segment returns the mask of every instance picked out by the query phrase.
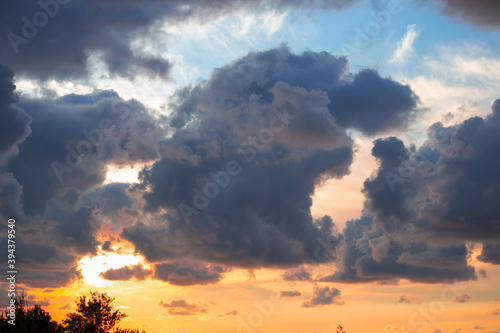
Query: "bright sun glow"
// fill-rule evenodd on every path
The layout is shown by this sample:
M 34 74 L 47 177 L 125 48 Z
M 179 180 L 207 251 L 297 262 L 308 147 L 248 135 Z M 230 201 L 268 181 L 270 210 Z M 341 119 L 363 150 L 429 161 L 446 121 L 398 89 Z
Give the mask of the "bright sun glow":
M 110 269 L 117 269 L 125 266 L 142 264 L 144 261 L 143 257 L 139 255 L 129 254 L 119 254 L 112 253 L 93 257 L 87 256 L 79 261 L 79 267 L 81 270 L 85 283 L 91 285 L 99 287 L 112 285 L 115 281 L 110 281 L 100 278 L 99 274 Z
M 116 183 L 138 183 L 139 181 L 138 176 L 140 171 L 145 166 L 137 164 L 131 167 L 129 166 L 121 168 L 113 165 L 108 166 L 108 171 L 107 169 L 105 184 Z

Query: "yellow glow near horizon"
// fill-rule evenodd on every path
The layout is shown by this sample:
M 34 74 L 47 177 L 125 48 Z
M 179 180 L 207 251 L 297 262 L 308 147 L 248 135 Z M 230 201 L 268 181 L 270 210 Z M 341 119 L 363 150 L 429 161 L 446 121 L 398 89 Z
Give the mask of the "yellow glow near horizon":
M 116 269 L 131 265 L 143 264 L 145 260 L 142 256 L 131 254 L 122 254 L 111 253 L 107 254 L 104 254 L 92 257 L 88 256 L 79 260 L 79 267 L 84 278 L 84 282 L 89 285 L 100 287 L 104 286 L 108 286 L 120 281 L 110 281 L 99 277 L 99 274 L 110 269 Z

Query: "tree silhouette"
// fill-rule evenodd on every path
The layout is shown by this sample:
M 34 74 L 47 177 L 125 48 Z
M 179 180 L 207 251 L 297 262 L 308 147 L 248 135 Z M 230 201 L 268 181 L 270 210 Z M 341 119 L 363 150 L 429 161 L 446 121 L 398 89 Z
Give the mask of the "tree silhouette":
M 336 333 L 346 333 L 343 329 L 343 328 L 340 324 L 337 328 L 337 329 Z
M 40 333 L 63 333 L 64 331 L 63 327 L 55 321 L 53 321 L 49 313 L 42 309 L 40 305 L 36 304 L 31 308 L 27 306 L 26 298 L 26 294 L 22 293 L 15 301 L 15 325 L 9 324 L 9 320 L 12 320 L 8 316 L 8 312 L 2 313 L 0 317 L 0 332 L 25 333 L 31 333 L 35 332 Z
M 109 297 L 106 293 L 100 294 L 100 293 L 90 291 L 91 297 L 87 300 L 86 296 L 82 296 L 76 301 L 77 309 L 75 313 L 69 313 L 64 321 L 66 331 L 70 333 L 108 333 L 120 321 L 128 315 L 120 312 L 119 310 L 113 311 L 112 306 L 113 298 Z

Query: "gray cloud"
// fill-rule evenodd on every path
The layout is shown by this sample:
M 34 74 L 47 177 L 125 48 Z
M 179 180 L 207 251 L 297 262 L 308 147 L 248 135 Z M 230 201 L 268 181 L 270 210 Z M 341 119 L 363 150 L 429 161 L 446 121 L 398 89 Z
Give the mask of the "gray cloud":
M 339 299 L 341 293 L 339 289 L 327 287 L 323 287 L 315 285 L 313 291 L 312 298 L 308 301 L 303 302 L 301 306 L 305 308 L 315 307 L 333 304 L 338 305 L 344 305 L 344 302 Z
M 307 271 L 304 267 L 300 267 L 300 268 L 296 269 L 298 268 L 291 269 L 285 272 L 282 276 L 283 280 L 288 281 L 310 281 L 312 278 L 311 273 Z
M 454 298 L 453 301 L 457 303 L 464 303 L 469 302 L 471 301 L 471 297 L 465 293 L 462 293 Z
M 500 244 L 490 243 L 483 243 L 482 251 L 478 258 L 480 261 L 490 263 L 497 265 L 500 265 Z
M 500 27 L 500 5 L 497 1 L 485 0 L 468 1 L 466 0 L 442 0 L 437 2 L 440 6 L 443 13 L 447 15 L 472 24 L 482 28 L 495 28 Z M 434 6 L 435 2 L 433 2 Z
M 438 123 L 431 126 L 428 131 L 428 139 L 418 150 L 414 147 L 406 148 L 400 139 L 392 138 L 374 141 L 373 155 L 379 159 L 381 163 L 376 175 L 364 182 L 364 189 L 367 199 L 366 206 L 369 212 L 373 213 L 385 232 L 402 242 L 410 232 L 414 241 L 429 241 L 442 242 L 444 238 L 448 244 L 462 244 L 466 241 L 486 242 L 484 254 L 481 259 L 490 262 L 495 262 L 494 255 L 490 255 L 489 246 L 497 246 L 500 233 L 500 207 L 497 203 L 495 193 L 500 193 L 500 178 L 496 167 L 500 162 L 500 158 L 496 152 L 500 149 L 500 134 L 498 130 L 500 123 L 500 99 L 493 104 L 492 113 L 487 118 L 474 117 L 452 127 L 445 127 Z
M 174 300 L 169 303 L 165 303 L 162 301 L 160 301 L 159 305 L 168 309 L 168 315 L 176 315 L 185 316 L 196 315 L 200 313 L 208 313 L 207 309 L 199 305 L 190 303 L 184 300 L 180 299 L 181 300 Z
M 154 278 L 160 280 L 167 282 L 173 285 L 185 286 L 196 285 L 204 285 L 217 283 L 224 278 L 224 274 L 227 270 L 225 267 L 210 265 L 205 267 L 201 263 L 189 262 L 182 262 L 164 263 L 155 265 Z
M 311 198 L 316 185 L 330 178 L 340 178 L 348 173 L 353 154 L 352 141 L 336 118 L 336 112 L 341 112 L 368 94 L 370 95 L 354 118 L 362 117 L 365 112 L 375 112 L 385 104 L 389 111 L 370 123 L 375 127 L 366 131 L 371 133 L 394 127 L 390 120 L 400 114 L 409 114 L 400 118 L 409 119 L 415 104 L 392 106 L 393 99 L 416 100 L 410 88 L 388 79 L 382 79 L 373 70 L 353 77 L 348 75 L 348 64 L 346 58 L 333 56 L 325 52 L 305 52 L 298 56 L 283 47 L 263 52 L 253 52 L 238 60 L 214 71 L 208 80 L 196 86 L 179 91 L 170 106 L 173 111 L 168 122 L 178 130 L 161 144 L 161 159 L 141 173 L 141 183 L 136 189 L 145 191 L 146 210 L 154 213 L 164 208 L 168 213 L 163 215 L 164 222 L 156 221 L 149 226 L 141 224 L 125 228 L 121 236 L 135 244 L 136 249 L 152 262 L 195 255 L 201 259 L 250 268 L 262 266 L 294 266 L 313 255 L 320 239 L 330 239 L 334 250 L 340 239 L 332 224 L 313 220 L 310 212 Z M 345 86 L 350 86 L 349 95 L 352 100 L 344 99 L 342 107 L 332 111 L 330 94 Z M 200 194 L 211 181 L 213 190 L 215 174 L 223 185 L 210 200 L 203 199 Z M 224 173 L 230 163 L 237 163 L 239 176 L 233 176 L 226 180 Z M 365 91 L 372 80 L 381 80 L 383 88 L 372 94 Z M 378 101 L 373 109 L 368 106 L 372 97 Z M 345 111 L 342 116 L 348 126 L 349 113 Z
M 280 1 L 268 2 L 260 0 L 245 1 L 241 0 L 218 1 L 214 0 L 206 1 L 193 0 L 185 1 L 168 1 L 154 0 L 146 2 L 136 1 L 128 1 L 119 5 L 113 0 L 86 0 L 43 0 L 39 2 L 22 0 L 14 2 L 10 1 L 0 3 L 0 35 L 4 36 L 0 43 L 0 61 L 12 68 L 18 73 L 41 79 L 55 78 L 64 79 L 83 77 L 88 74 L 90 56 L 98 55 L 112 75 L 116 75 L 130 78 L 140 73 L 167 78 L 171 70 L 172 64 L 164 58 L 151 55 L 131 45 L 138 40 L 154 37 L 157 41 L 165 43 L 167 35 L 160 33 L 162 24 L 166 20 L 170 25 L 191 20 L 207 22 L 214 18 L 221 17 L 233 12 L 249 10 L 255 11 L 278 10 L 303 7 L 307 10 L 317 7 L 324 9 L 330 8 L 341 9 L 352 3 L 344 0 L 300 1 Z
M 316 277 L 318 281 L 329 282 L 359 283 L 376 281 L 387 282 L 393 282 L 403 278 L 413 281 L 428 283 L 439 283 L 455 279 L 460 280 L 477 279 L 474 267 L 468 265 L 467 261 L 469 253 L 465 245 L 457 245 L 445 247 L 430 246 L 425 242 L 401 242 L 391 239 L 386 256 L 377 260 L 373 259 L 372 247 L 369 240 L 380 238 L 385 232 L 375 224 L 373 216 L 365 215 L 359 219 L 348 221 L 343 232 L 345 239 L 342 261 L 340 265 L 340 270 L 330 275 Z
M 25 139 L 31 132 L 29 125 L 31 121 L 31 117 L 25 113 L 22 109 L 16 106 L 19 101 L 19 97 L 14 92 L 16 87 L 13 83 L 13 78 L 14 74 L 10 69 L 5 67 L 0 64 L 0 167 L 6 162 L 7 158 L 17 153 L 17 145 Z
M 104 182 L 107 164 L 129 164 L 147 161 L 156 158 L 157 154 L 155 143 L 162 139 L 163 131 L 155 118 L 137 101 L 126 102 L 120 99 L 117 94 L 111 91 L 97 91 L 87 95 L 67 95 L 54 100 L 47 98 L 22 100 L 21 105 L 33 119 L 31 125 L 32 133 L 19 147 L 19 154 L 7 161 L 6 170 L 12 172 L 15 178 L 23 188 L 21 201 L 25 213 L 29 215 L 43 214 L 48 199 L 63 195 L 71 186 L 83 192 Z M 37 168 L 30 168 L 34 164 Z
M 145 269 L 139 265 L 133 266 L 126 266 L 121 268 L 115 269 L 111 269 L 101 273 L 99 276 L 106 280 L 117 281 L 125 281 L 133 279 L 140 281 L 144 280 L 152 275 L 152 271 Z

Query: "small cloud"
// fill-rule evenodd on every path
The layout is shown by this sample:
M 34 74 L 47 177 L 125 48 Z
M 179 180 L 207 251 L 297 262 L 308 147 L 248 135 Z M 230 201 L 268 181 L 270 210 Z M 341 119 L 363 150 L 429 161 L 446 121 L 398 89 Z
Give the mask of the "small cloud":
M 207 309 L 195 304 L 191 304 L 182 299 L 180 300 L 174 300 L 169 303 L 164 303 L 161 299 L 159 305 L 163 307 L 168 308 L 168 314 L 171 315 L 189 316 L 198 314 L 199 313 L 208 313 Z
M 297 297 L 301 295 L 301 293 L 297 291 L 281 291 L 280 293 L 280 297 Z
M 231 311 L 226 313 L 225 315 L 227 316 L 238 315 L 239 312 L 237 310 L 233 310 Z
M 111 242 L 109 241 L 105 241 L 102 246 L 102 250 L 107 252 L 111 252 L 114 250 L 111 247 Z
M 116 269 L 110 269 L 104 272 L 101 272 L 99 276 L 104 279 L 112 281 L 125 281 L 134 279 L 139 281 L 143 281 L 153 273 L 149 270 L 145 269 L 140 265 L 136 265 L 134 266 L 126 266 Z
M 462 333 L 461 329 L 458 329 L 452 332 L 453 333 Z
M 344 302 L 338 299 L 341 293 L 338 289 L 332 287 L 331 289 L 327 285 L 326 287 L 314 286 L 312 298 L 308 301 L 302 303 L 302 307 L 308 308 L 310 307 L 314 307 L 332 304 L 340 305 L 344 305 Z
M 421 31 L 416 25 L 409 25 L 407 28 L 407 32 L 403 38 L 399 43 L 390 60 L 389 59 L 389 63 L 403 63 L 406 59 L 407 56 L 413 52 L 413 44 L 417 37 L 420 35 Z
M 433 333 L 442 333 L 442 331 L 441 330 L 436 328 L 436 329 L 431 332 Z
M 399 331 L 403 329 L 399 327 L 390 326 L 392 325 L 386 325 L 388 326 L 384 327 L 384 330 L 389 331 Z
M 475 325 L 477 326 L 473 326 L 472 329 L 477 330 L 487 329 L 487 327 L 483 327 L 479 325 Z
M 403 303 L 407 304 L 411 304 L 415 303 L 416 298 L 414 297 L 409 297 L 405 295 L 402 295 L 396 302 L 396 304 L 400 304 Z
M 479 269 L 478 272 L 479 276 L 483 278 L 488 278 L 487 273 L 484 269 Z
M 455 302 L 459 303 L 463 303 L 470 302 L 471 301 L 471 297 L 465 293 L 463 293 L 458 296 L 457 296 L 452 300 Z
M 500 315 L 500 309 L 496 308 L 497 309 L 492 310 L 491 314 L 494 315 Z

